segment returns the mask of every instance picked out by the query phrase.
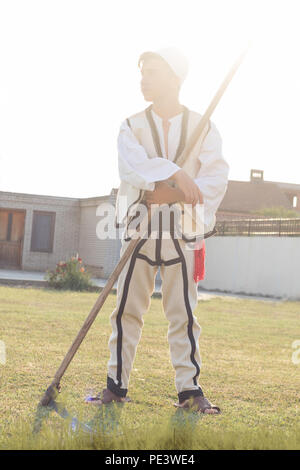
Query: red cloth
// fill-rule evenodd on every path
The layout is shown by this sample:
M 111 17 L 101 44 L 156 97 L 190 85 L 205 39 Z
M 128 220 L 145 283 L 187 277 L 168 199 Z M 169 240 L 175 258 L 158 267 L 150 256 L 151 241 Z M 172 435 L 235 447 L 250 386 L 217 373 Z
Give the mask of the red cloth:
M 205 243 L 203 239 L 203 244 L 201 249 L 198 249 L 194 250 L 194 281 L 197 283 L 199 281 L 204 279 L 205 275 Z

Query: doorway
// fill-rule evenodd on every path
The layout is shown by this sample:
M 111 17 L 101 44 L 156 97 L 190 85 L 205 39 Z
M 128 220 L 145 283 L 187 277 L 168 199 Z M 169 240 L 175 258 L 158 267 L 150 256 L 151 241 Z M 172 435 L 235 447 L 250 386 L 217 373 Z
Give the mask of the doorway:
M 21 269 L 24 233 L 25 217 L 25 210 L 7 209 L 0 209 L 0 267 L 2 268 Z

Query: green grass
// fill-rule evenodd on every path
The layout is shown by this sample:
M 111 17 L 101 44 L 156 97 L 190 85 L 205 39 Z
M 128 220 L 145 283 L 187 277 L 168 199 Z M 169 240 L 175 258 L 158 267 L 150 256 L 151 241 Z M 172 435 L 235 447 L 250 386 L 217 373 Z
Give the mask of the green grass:
M 105 387 L 107 362 L 109 358 L 107 345 L 110 333 L 109 317 L 117 300 L 113 294 L 109 297 L 68 369 L 61 383 L 63 391 L 58 400 L 66 404 L 68 411 L 85 422 L 93 421 L 98 430 L 92 435 L 82 432 L 72 433 L 68 422 L 53 412 L 43 420 L 41 431 L 36 435 L 32 431 L 37 405 L 44 391 L 50 383 L 65 354 L 99 294 L 0 286 L 0 338 L 6 345 L 7 363 L 0 366 L 0 449 L 300 449 L 299 407 L 300 366 L 292 363 L 292 342 L 300 337 L 300 302 L 267 302 L 252 300 L 220 298 L 199 302 L 196 314 L 202 327 L 200 346 L 202 361 L 200 383 L 207 397 L 222 408 L 222 416 L 212 416 L 176 411 L 173 405 L 177 398 L 166 336 L 168 325 L 163 313 L 160 299 L 152 299 L 151 307 L 145 318 L 143 333 L 132 372 L 129 391 L 132 402 L 124 406 L 114 405 L 99 410 L 82 402 L 89 390 L 100 391 Z

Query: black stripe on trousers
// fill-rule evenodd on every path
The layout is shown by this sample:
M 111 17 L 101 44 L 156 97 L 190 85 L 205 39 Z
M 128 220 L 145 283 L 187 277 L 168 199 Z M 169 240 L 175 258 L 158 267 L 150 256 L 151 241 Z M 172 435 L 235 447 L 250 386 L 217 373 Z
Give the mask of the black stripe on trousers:
M 124 284 L 122 296 L 116 320 L 117 328 L 117 375 L 118 387 L 121 388 L 122 383 L 121 379 L 122 371 L 122 340 L 123 334 L 122 325 L 121 321 L 127 299 L 130 282 L 135 264 L 137 257 L 138 252 L 147 240 L 146 238 L 140 241 L 137 245 L 132 255 L 129 267 L 127 272 L 126 277 Z M 125 395 L 127 391 L 126 388 L 124 393 L 114 387 L 113 392 L 123 397 L 125 392 Z
M 180 257 L 179 257 L 172 259 L 166 261 L 162 260 L 159 262 L 151 260 L 150 258 L 145 255 L 138 253 L 136 257 L 145 261 L 152 266 L 159 266 L 163 265 L 168 266 L 179 263 L 182 261 Z
M 182 274 L 183 280 L 184 300 L 187 313 L 188 317 L 188 335 L 191 345 L 191 351 L 190 358 L 192 362 L 196 369 L 196 373 L 193 379 L 194 385 L 197 385 L 197 378 L 200 373 L 200 368 L 195 358 L 196 345 L 195 340 L 193 333 L 193 315 L 188 296 L 188 279 L 186 262 L 182 251 L 180 247 L 178 239 L 173 238 L 174 245 L 182 262 Z

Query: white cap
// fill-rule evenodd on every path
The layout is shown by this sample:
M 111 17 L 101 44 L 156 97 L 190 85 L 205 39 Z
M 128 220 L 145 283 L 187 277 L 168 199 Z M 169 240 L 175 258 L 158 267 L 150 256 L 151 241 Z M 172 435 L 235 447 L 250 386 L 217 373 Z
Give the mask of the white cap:
M 181 51 L 175 47 L 167 47 L 169 48 L 164 48 L 154 51 L 149 52 L 149 54 L 153 54 L 158 55 L 167 62 L 175 74 L 180 80 L 181 85 L 185 79 L 187 75 L 189 66 L 187 59 Z M 147 51 L 146 53 L 142 54 L 141 58 L 143 58 L 147 55 Z

